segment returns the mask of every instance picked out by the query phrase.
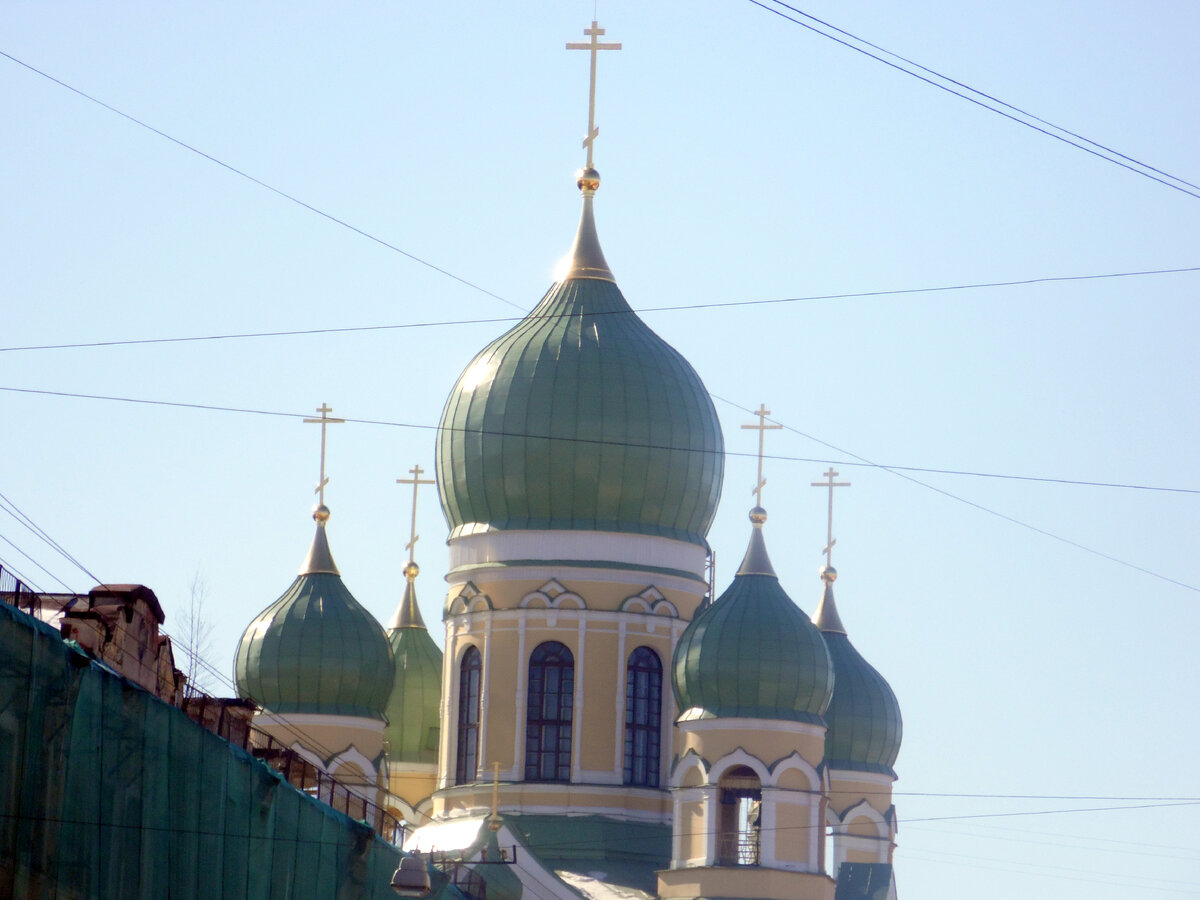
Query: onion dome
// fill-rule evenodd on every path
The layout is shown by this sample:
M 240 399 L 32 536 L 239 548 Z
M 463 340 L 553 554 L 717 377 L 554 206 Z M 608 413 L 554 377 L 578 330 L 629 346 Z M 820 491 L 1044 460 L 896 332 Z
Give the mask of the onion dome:
M 703 609 L 682 633 L 673 657 L 673 685 L 682 720 L 722 717 L 740 717 L 821 723 L 834 688 L 833 664 L 820 632 L 783 590 L 770 562 L 761 533 L 767 513 L 757 507 L 750 514 L 753 525 L 749 547 L 731 586 L 715 601 Z
M 395 665 L 395 679 L 386 708 L 388 723 L 383 734 L 389 743 L 389 759 L 394 762 L 419 763 L 436 763 L 440 722 L 441 672 L 443 655 L 428 632 L 417 605 L 414 583 L 419 571 L 417 564 L 411 561 L 404 568 L 406 586 L 402 600 L 387 628 L 388 637 Z
M 825 715 L 828 726 L 826 737 L 826 762 L 833 769 L 880 773 L 895 777 L 893 766 L 898 755 L 902 737 L 902 719 L 897 699 L 887 682 L 860 654 L 849 640 L 836 608 L 832 586 L 837 577 L 836 569 L 828 565 L 820 569 L 825 591 L 812 621 L 821 630 L 833 662 L 835 677 L 833 696 Z
M 481 350 L 458 379 L 445 404 L 437 438 L 437 478 L 442 506 L 454 537 L 496 530 L 589 530 L 662 536 L 708 547 L 705 538 L 717 507 L 723 475 L 723 440 L 716 412 L 703 383 L 688 362 L 635 315 L 614 281 L 596 237 L 591 201 L 600 179 L 592 168 L 579 172 L 583 212 L 565 276 L 553 284 L 536 308 L 511 330 Z
M 313 513 L 317 526 L 312 546 L 297 578 L 278 600 L 265 609 L 250 623 L 240 640 L 234 664 L 238 694 L 272 713 L 305 713 L 382 719 L 393 681 L 393 661 L 386 636 L 375 618 L 356 600 L 344 584 L 330 552 L 324 526 L 330 513 L 323 504 Z

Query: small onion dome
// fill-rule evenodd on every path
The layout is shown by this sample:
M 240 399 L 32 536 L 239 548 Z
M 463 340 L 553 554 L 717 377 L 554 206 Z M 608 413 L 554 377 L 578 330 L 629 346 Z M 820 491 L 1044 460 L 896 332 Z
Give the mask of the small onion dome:
M 595 236 L 591 196 L 599 180 L 581 177 L 585 206 L 566 273 L 523 320 L 476 355 L 456 383 L 447 400 L 437 435 L 437 478 L 442 506 L 451 529 L 450 538 L 495 530 L 585 530 L 661 536 L 703 545 L 719 499 L 723 470 L 723 439 L 714 405 L 701 380 L 686 360 L 636 316 L 613 280 Z
M 314 515 L 318 523 L 311 549 L 298 577 L 281 597 L 259 614 L 247 627 L 240 640 L 234 664 L 238 694 L 272 713 L 306 713 L 382 719 L 392 685 L 394 668 L 387 638 L 377 621 L 347 590 L 329 551 L 324 525 L 329 512 L 322 506 Z
M 436 763 L 440 722 L 441 672 L 443 655 L 430 636 L 418 609 L 414 583 L 419 571 L 418 565 L 410 561 L 405 567 L 406 586 L 402 600 L 387 629 L 395 665 L 395 679 L 386 708 L 388 723 L 384 733 L 390 748 L 389 757 L 392 762 L 422 763 Z
M 785 720 L 825 724 L 822 718 L 834 687 L 833 663 L 819 631 L 783 590 L 767 556 L 761 529 L 767 515 L 758 507 L 750 513 L 754 526 L 746 555 L 730 587 L 717 600 L 702 610 L 682 633 L 673 657 L 673 685 L 682 721 L 701 718 L 738 717 Z
M 893 767 L 899 752 L 902 736 L 902 719 L 897 699 L 887 682 L 860 654 L 848 639 L 835 605 L 832 586 L 837 574 L 831 565 L 820 570 L 825 592 L 813 620 L 821 630 L 833 662 L 835 677 L 833 696 L 825 715 L 828 725 L 826 737 L 826 762 L 833 769 L 879 773 L 896 777 Z

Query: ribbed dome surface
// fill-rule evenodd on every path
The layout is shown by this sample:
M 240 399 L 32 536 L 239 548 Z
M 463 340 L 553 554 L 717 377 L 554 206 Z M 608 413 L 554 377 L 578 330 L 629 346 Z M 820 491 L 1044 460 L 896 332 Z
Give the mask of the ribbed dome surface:
M 828 725 L 826 737 L 826 758 L 830 768 L 895 775 L 893 767 L 899 752 L 902 736 L 902 720 L 898 701 L 888 683 L 861 655 L 848 639 L 836 614 L 831 585 L 827 584 L 817 621 L 830 618 L 837 622 L 837 630 L 824 630 L 823 635 L 834 665 L 835 681 L 833 696 L 825 715 Z
M 446 402 L 437 439 L 437 473 L 442 505 L 454 537 L 490 530 L 544 529 L 595 530 L 664 536 L 703 545 L 719 499 L 723 469 L 723 440 L 713 403 L 693 367 L 634 314 L 614 282 L 593 278 L 571 278 L 555 284 L 527 318 L 481 351 L 460 377 Z
M 394 669 L 387 638 L 375 618 L 355 600 L 337 573 L 323 572 L 300 574 L 284 594 L 251 622 L 240 639 L 235 665 L 238 695 L 251 699 L 270 712 L 339 715 L 382 719 L 392 686 Z
M 420 618 L 419 612 L 405 614 L 409 610 L 416 610 L 415 588 L 410 580 L 395 622 L 389 629 L 388 636 L 395 665 L 395 680 L 386 708 L 388 722 L 384 734 L 390 745 L 389 757 L 393 762 L 436 763 L 440 722 L 441 672 L 443 657 Z
M 684 631 L 673 655 L 673 686 L 682 718 L 746 717 L 820 723 L 834 688 L 833 664 L 821 633 L 787 595 L 773 574 L 747 574 L 749 561 L 763 562 L 757 569 L 771 571 L 757 529 L 745 562 L 729 588 L 711 605 L 703 609 Z

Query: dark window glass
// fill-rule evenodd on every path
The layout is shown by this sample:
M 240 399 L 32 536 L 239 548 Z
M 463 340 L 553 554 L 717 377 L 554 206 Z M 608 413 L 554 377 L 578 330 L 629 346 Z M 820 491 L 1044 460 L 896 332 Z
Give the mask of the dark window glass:
M 538 646 L 530 656 L 527 708 L 525 780 L 530 781 L 570 781 L 574 670 L 574 662 L 570 649 L 558 642 L 547 642 Z
M 638 647 L 631 655 L 627 664 L 624 755 L 624 784 L 659 787 L 662 689 L 662 665 L 657 653 L 646 647 Z
M 464 654 L 460 666 L 457 743 L 455 782 L 461 784 L 475 781 L 477 776 L 480 720 L 481 658 L 478 649 L 472 646 Z

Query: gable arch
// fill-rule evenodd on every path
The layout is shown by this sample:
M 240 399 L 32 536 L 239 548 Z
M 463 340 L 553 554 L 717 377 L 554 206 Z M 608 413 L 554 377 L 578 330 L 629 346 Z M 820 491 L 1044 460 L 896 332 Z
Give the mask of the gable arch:
M 709 771 L 708 784 L 717 784 L 722 776 L 730 769 L 740 766 L 744 766 L 752 770 L 762 784 L 768 784 L 771 778 L 769 769 L 762 761 L 746 752 L 743 748 L 740 747 L 713 763 Z
M 820 773 L 798 753 L 794 751 L 791 755 L 775 762 L 770 768 L 771 772 L 771 780 L 765 784 L 786 789 L 816 791 L 822 788 L 822 778 Z

